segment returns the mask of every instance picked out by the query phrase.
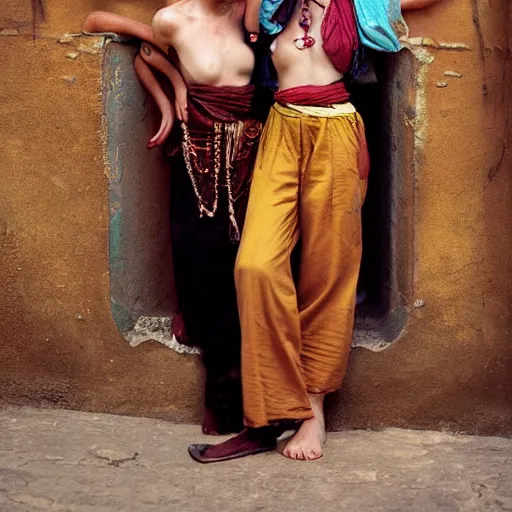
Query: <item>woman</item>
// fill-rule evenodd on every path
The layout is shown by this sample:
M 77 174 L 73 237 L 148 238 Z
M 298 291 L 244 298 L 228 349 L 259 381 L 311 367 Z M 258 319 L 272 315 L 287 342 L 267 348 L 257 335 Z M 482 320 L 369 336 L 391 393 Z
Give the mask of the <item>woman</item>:
M 314 460 L 321 457 L 326 436 L 323 404 L 325 395 L 338 389 L 343 381 L 352 339 L 357 284 L 361 254 L 361 209 L 365 196 L 369 166 L 363 122 L 351 104 L 343 81 L 352 66 L 359 42 L 352 0 L 297 0 L 291 18 L 270 47 L 279 85 L 274 104 L 264 128 L 256 162 L 245 227 L 235 270 L 242 335 L 242 373 L 245 432 L 219 445 L 191 445 L 188 452 L 199 462 L 220 461 L 275 449 L 277 437 L 289 428 L 297 431 L 283 447 L 282 454 L 291 459 Z M 290 257 L 300 238 L 300 269 L 297 284 L 293 280 Z M 427 0 L 406 0 L 411 7 L 425 6 Z M 257 22 L 249 25 L 253 41 L 257 39 Z
M 254 62 L 253 52 L 244 42 L 243 19 L 246 4 L 238 0 L 180 0 L 156 13 L 151 27 L 108 13 L 91 13 L 82 27 L 86 32 L 114 32 L 131 35 L 146 41 L 135 61 L 135 68 L 142 82 L 155 99 L 162 113 L 161 127 L 147 146 L 153 147 L 164 142 L 169 136 L 171 177 L 171 231 L 177 292 L 182 314 L 191 342 L 201 348 L 206 372 L 203 432 L 209 434 L 221 434 L 240 431 L 243 427 L 240 375 L 240 334 L 233 272 L 240 234 L 243 224 L 253 163 L 261 130 L 261 123 L 254 112 L 255 88 L 250 83 Z M 174 107 L 151 70 L 157 70 L 169 79 L 174 89 Z M 173 127 L 175 115 L 181 123 Z

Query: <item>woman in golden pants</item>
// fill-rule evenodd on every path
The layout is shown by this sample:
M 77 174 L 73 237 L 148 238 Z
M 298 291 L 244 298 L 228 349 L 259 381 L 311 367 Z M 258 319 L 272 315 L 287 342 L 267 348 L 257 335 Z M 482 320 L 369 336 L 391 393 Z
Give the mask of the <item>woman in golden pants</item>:
M 235 277 L 242 334 L 242 378 L 245 431 L 237 436 L 217 445 L 194 444 L 189 446 L 189 453 L 195 460 L 205 463 L 232 459 L 275 449 L 277 437 L 289 428 L 298 430 L 287 443 L 282 453 L 289 458 L 311 460 L 321 457 L 325 431 L 323 408 L 324 395 L 341 387 L 352 339 L 357 283 L 362 250 L 361 235 L 361 208 L 365 197 L 369 165 L 363 122 L 350 103 L 334 104 L 329 107 L 274 103 L 263 131 L 255 166 L 245 224 L 235 269 Z M 296 283 L 293 278 L 290 257 L 300 239 L 300 267 Z
M 362 120 L 349 103 L 329 108 L 286 106 L 276 103 L 265 126 L 255 167 L 245 225 L 235 270 L 238 302 L 242 331 L 242 369 L 245 424 L 250 427 L 261 427 L 283 420 L 304 420 L 313 416 L 308 394 L 326 394 L 339 388 L 345 372 L 352 337 L 357 283 L 361 256 L 361 209 L 367 186 L 368 159 Z M 300 238 L 301 242 L 300 271 L 296 287 L 292 277 L 290 254 Z

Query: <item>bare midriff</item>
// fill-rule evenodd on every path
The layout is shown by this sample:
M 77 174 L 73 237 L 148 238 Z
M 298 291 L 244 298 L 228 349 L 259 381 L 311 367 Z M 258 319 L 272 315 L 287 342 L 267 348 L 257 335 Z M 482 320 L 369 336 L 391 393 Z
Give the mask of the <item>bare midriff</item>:
M 176 64 L 179 68 L 186 83 L 217 86 L 244 86 L 249 83 L 254 66 L 254 56 L 252 50 L 244 43 L 243 22 L 243 3 L 235 1 L 226 8 L 226 12 L 211 12 L 201 3 L 195 0 L 180 0 L 159 11 L 155 16 L 164 15 L 172 33 L 172 38 L 170 42 L 176 51 L 179 60 Z
M 298 38 L 303 37 L 304 31 L 299 25 L 301 18 L 301 4 L 299 0 L 293 16 L 284 31 L 279 35 L 271 46 L 272 54 L 272 60 L 277 71 L 279 88 L 284 89 L 307 85 L 327 85 L 341 79 L 343 75 L 335 69 L 322 47 L 323 41 L 321 35 L 321 24 L 324 13 L 324 9 L 312 1 L 308 4 L 312 17 L 312 23 L 308 34 L 315 38 L 315 44 L 311 47 L 299 51 L 294 42 Z

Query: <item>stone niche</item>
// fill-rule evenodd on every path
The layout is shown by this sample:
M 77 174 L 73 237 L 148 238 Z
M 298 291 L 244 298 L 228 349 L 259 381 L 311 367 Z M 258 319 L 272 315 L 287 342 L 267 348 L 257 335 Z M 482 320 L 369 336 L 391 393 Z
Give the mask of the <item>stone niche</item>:
M 170 170 L 160 149 L 147 150 L 146 144 L 159 125 L 157 110 L 143 90 L 133 70 L 134 46 L 111 43 L 106 46 L 103 65 L 104 147 L 105 171 L 108 175 L 110 210 L 109 244 L 112 315 L 120 331 L 133 346 L 151 338 L 180 351 L 169 335 L 169 325 L 176 306 L 173 278 L 169 222 L 169 204 Z M 420 63 L 409 51 L 405 50 L 396 55 L 370 56 L 373 68 L 351 86 L 353 100 L 365 121 L 371 160 L 370 182 L 363 214 L 364 245 L 359 297 L 363 299 L 358 307 L 353 345 L 376 351 L 382 350 L 398 339 L 407 322 L 407 312 L 413 284 L 414 178 L 419 148 L 415 134 L 421 127 L 422 116 L 417 107 L 421 102 L 421 93 L 418 89 Z

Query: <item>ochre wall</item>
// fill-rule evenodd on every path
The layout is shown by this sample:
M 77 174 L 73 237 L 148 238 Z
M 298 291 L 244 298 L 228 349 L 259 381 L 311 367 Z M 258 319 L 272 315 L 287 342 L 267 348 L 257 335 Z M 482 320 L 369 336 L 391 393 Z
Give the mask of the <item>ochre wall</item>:
M 94 9 L 108 9 L 150 21 L 152 12 L 159 6 L 140 2 L 68 2 L 64 0 L 47 1 L 47 23 L 42 26 L 34 44 L 29 26 L 16 37 L 0 36 L 2 71 L 0 89 L 0 156 L 2 179 L 0 190 L 0 280 L 2 287 L 0 294 L 0 402 L 41 404 L 88 410 L 133 414 L 164 416 L 177 421 L 198 421 L 200 404 L 198 362 L 193 358 L 181 356 L 161 345 L 151 342 L 134 349 L 119 334 L 111 316 L 109 300 L 108 217 L 108 181 L 104 171 L 100 130 L 102 108 L 100 95 L 101 55 L 83 53 L 74 61 L 64 56 L 74 48 L 55 42 L 64 33 L 78 31 L 85 14 Z M 13 27 L 23 14 L 29 19 L 31 11 L 12 8 L 12 15 L 2 12 L 0 19 Z M 78 42 L 91 47 L 93 40 L 85 38 Z M 70 85 L 63 77 L 76 76 L 76 82 Z
M 132 349 L 117 331 L 110 312 L 109 297 L 107 180 L 102 157 L 100 80 L 102 55 L 82 53 L 75 61 L 64 57 L 72 48 L 55 42 L 62 34 L 78 31 L 81 21 L 90 10 L 105 9 L 149 21 L 160 2 L 50 0 L 46 3 L 47 19 L 32 41 L 30 2 L 4 0 L 0 29 L 19 27 L 19 36 L 0 36 L 2 72 L 0 79 L 0 171 L 3 179 L 0 189 L 0 355 L 0 403 L 28 403 L 109 412 L 165 417 L 175 421 L 198 421 L 200 404 L 199 361 L 151 342 Z M 447 0 L 438 6 L 408 17 L 412 36 L 425 35 L 443 42 L 465 43 L 471 50 L 431 49 L 434 61 L 427 66 L 426 83 L 418 91 L 418 106 L 426 102 L 425 125 L 418 127 L 415 160 L 414 233 L 414 290 L 407 300 L 424 299 L 425 307 L 411 310 L 406 333 L 390 348 L 380 353 L 354 349 L 345 388 L 331 400 L 330 417 L 332 428 L 399 426 L 452 429 L 480 433 L 512 434 L 512 351 L 511 338 L 512 242 L 512 76 L 511 70 L 512 16 L 508 0 L 498 0 L 490 6 L 484 1 Z M 458 71 L 463 78 L 444 78 L 444 71 Z M 439 81 L 448 81 L 448 87 L 436 87 Z M 92 45 L 91 38 L 75 42 Z M 73 84 L 62 77 L 77 77 Z

